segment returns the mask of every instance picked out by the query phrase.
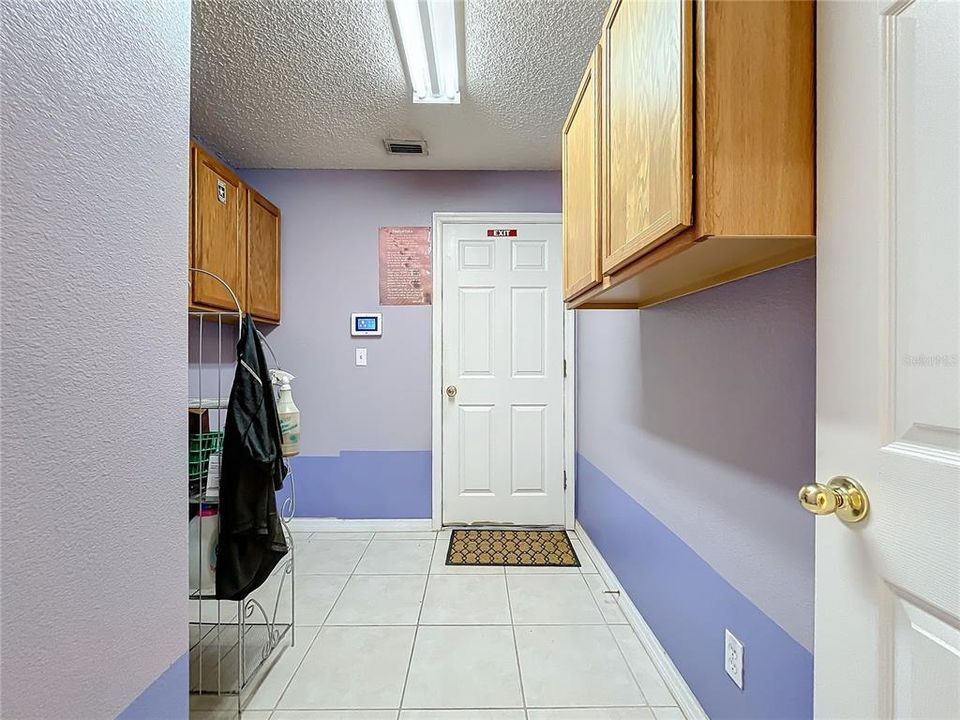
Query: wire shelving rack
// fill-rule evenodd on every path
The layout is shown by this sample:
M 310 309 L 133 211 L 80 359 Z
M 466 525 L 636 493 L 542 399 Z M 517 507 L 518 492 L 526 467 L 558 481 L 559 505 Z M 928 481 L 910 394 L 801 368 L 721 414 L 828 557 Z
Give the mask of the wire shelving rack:
M 189 600 L 190 692 L 195 695 L 236 696 L 237 712 L 241 714 L 247 695 L 287 644 L 292 647 L 295 641 L 295 546 L 289 524 L 295 509 L 295 483 L 292 468 L 283 482 L 290 490 L 278 511 L 289 551 L 264 584 L 241 601 L 217 600 L 214 588 L 204 585 L 203 563 L 215 550 L 204 544 L 204 530 L 199 528 L 195 551 L 191 551 L 189 563 L 196 563 L 196 571 L 191 573 Z M 190 268 L 189 274 L 198 273 L 212 277 L 224 286 L 236 305 L 236 311 L 190 310 L 188 322 L 196 328 L 196 341 L 191 348 L 189 410 L 205 410 L 209 432 L 222 432 L 237 359 L 232 327 L 239 328 L 243 315 L 240 304 L 232 288 L 218 275 L 199 268 Z M 203 479 L 199 488 L 188 491 L 189 517 L 200 523 L 211 521 L 199 513 L 201 506 L 213 507 L 219 505 L 219 496 L 209 492 Z M 282 368 L 265 337 L 257 331 L 273 360 L 275 368 Z M 225 325 L 229 334 L 224 346 Z

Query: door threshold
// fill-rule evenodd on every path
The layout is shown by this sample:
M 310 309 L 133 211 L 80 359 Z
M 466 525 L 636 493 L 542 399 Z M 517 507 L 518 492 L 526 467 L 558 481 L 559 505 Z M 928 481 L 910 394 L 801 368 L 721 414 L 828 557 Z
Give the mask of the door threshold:
M 502 529 L 507 528 L 512 529 L 563 530 L 566 528 L 561 524 L 544 524 L 540 525 L 504 522 L 478 521 L 467 523 L 444 523 L 442 529 Z

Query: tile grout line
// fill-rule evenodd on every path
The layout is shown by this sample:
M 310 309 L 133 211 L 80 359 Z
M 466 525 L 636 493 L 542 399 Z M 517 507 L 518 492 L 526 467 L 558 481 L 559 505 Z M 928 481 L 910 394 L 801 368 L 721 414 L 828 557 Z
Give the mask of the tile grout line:
M 307 655 L 319 642 L 322 629 L 328 627 L 410 627 L 410 624 L 386 624 L 336 625 L 330 623 L 330 619 L 338 603 L 342 600 L 346 587 L 353 577 L 374 577 L 378 576 L 411 577 L 421 575 L 417 573 L 394 573 L 358 574 L 357 570 L 370 547 L 378 538 L 374 532 L 365 543 L 365 546 L 329 609 L 325 615 L 307 649 L 294 670 L 290 674 L 272 709 L 263 710 L 271 718 L 284 711 L 278 707 L 283 696 L 288 690 L 293 678 L 300 672 Z M 403 683 L 399 706 L 394 717 L 398 720 L 404 711 L 405 694 L 412 668 L 412 659 L 414 655 L 420 627 L 476 627 L 477 623 L 449 623 L 433 624 L 421 622 L 427 592 L 431 578 L 445 576 L 441 571 L 434 571 L 433 561 L 438 549 L 442 544 L 439 538 L 440 533 L 434 533 L 430 561 L 424 577 L 424 584 L 414 634 Z M 602 597 L 595 593 L 586 573 L 578 572 L 586 586 L 600 615 L 600 621 L 593 623 L 576 623 L 572 625 L 605 626 L 617 646 L 619 655 L 627 665 L 630 675 L 634 680 L 642 699 L 643 706 L 630 706 L 626 705 L 621 707 L 646 707 L 652 714 L 654 706 L 649 705 L 642 687 L 616 635 L 601 606 Z M 515 708 L 522 711 L 525 720 L 529 720 L 529 710 L 526 699 L 520 663 L 517 630 L 517 625 L 512 609 L 509 575 L 521 576 L 525 573 L 507 573 L 506 569 L 502 569 L 508 606 L 509 622 L 515 648 L 515 659 L 521 691 L 522 708 Z M 553 626 L 567 626 L 571 623 L 532 623 L 532 625 Z M 601 574 L 595 572 L 588 574 L 599 577 L 599 587 L 607 586 Z M 428 543 L 430 539 L 403 538 L 394 539 Z M 659 703 L 656 708 L 676 708 L 676 705 L 666 705 Z M 344 573 L 317 573 L 316 575 L 344 575 Z M 380 708 L 388 712 L 392 712 L 392 708 Z M 588 550 L 585 557 L 592 559 Z M 381 537 L 380 540 L 395 540 Z M 554 575 L 575 573 L 553 573 Z M 551 574 L 549 573 L 527 573 L 531 574 Z M 413 711 L 418 708 L 406 708 Z M 522 630 L 527 625 L 520 625 Z
M 640 696 L 643 701 L 643 707 L 650 707 L 650 703 L 647 702 L 647 694 L 643 691 L 643 687 L 640 683 L 640 679 L 627 658 L 627 654 L 624 652 L 622 647 L 609 622 L 605 622 L 604 625 L 610 635 L 610 639 L 613 640 L 613 644 L 617 646 L 617 650 L 627 667 L 627 670 L 633 679 L 633 684 L 637 686 L 637 690 L 640 692 Z M 600 609 L 599 603 L 595 597 L 593 601 L 597 604 L 597 608 L 602 616 L 604 611 Z M 633 627 L 629 629 L 633 633 Z M 591 590 L 591 596 L 594 594 Z
M 627 658 L 624 650 L 609 624 L 606 627 L 618 650 L 620 655 L 624 661 L 631 676 L 634 680 L 643 701 L 643 706 L 650 707 L 637 673 Z
M 619 594 L 625 592 L 622 587 L 613 589 L 618 589 L 618 598 L 615 606 L 626 622 L 622 623 L 614 623 L 606 622 L 607 627 L 628 667 L 628 668 L 638 687 L 644 700 L 646 707 L 679 707 L 675 695 L 658 668 L 654 668 L 658 677 L 666 688 L 669 695 L 674 701 L 674 705 L 669 706 L 661 705 L 654 706 L 650 705 L 638 676 L 629 662 L 623 649 L 614 632 L 614 628 L 626 625 L 630 630 L 631 635 L 638 640 L 641 649 L 649 660 L 650 656 L 644 644 L 640 639 L 636 630 L 630 622 L 620 603 Z M 578 540 L 597 571 L 596 575 L 599 579 L 601 585 L 608 590 L 611 589 L 604 575 L 599 572 L 600 567 L 583 541 L 575 531 L 573 531 Z M 595 597 L 595 602 L 599 605 L 599 601 Z
M 290 674 L 281 691 L 278 695 L 277 699 L 269 709 L 264 712 L 270 712 L 270 718 L 277 711 L 277 707 L 282 699 L 293 679 L 299 671 L 307 655 L 316 643 L 319 637 L 322 626 L 318 626 L 316 632 L 313 637 L 300 660 Z
M 511 626 L 510 622 L 494 622 L 486 621 L 480 622 L 458 621 L 456 622 L 426 622 L 416 623 L 412 622 L 358 623 L 325 623 L 322 627 L 340 628 L 412 627 L 418 625 L 422 627 L 440 628 L 457 627 L 461 628 L 484 627 L 498 628 Z M 516 623 L 517 627 L 525 628 L 530 627 L 605 627 L 608 623 L 600 622 L 585 623 L 581 622 L 528 622 L 524 623 Z M 315 627 L 320 628 L 319 624 L 304 625 L 303 628 Z M 424 575 L 412 576 L 403 577 L 429 577 Z M 620 624 L 615 627 L 623 627 L 627 624 Z M 365 578 L 378 576 L 359 576 Z
M 634 670 L 625 653 L 621 645 L 613 631 L 610 624 L 606 619 L 599 601 L 589 584 L 584 576 L 584 581 L 593 600 L 604 621 L 604 625 L 615 644 L 621 657 L 626 665 L 629 672 L 642 698 L 644 707 L 650 707 L 637 674 Z M 607 585 L 602 576 L 598 573 L 601 583 L 606 589 L 610 589 Z M 587 552 L 584 544 L 584 552 Z M 631 632 L 634 632 L 632 628 L 631 626 Z M 619 610 L 619 602 L 617 606 Z M 592 557 L 590 562 L 593 562 Z
M 375 539 L 375 533 L 373 533 L 370 538 L 367 542 L 363 550 L 360 554 L 349 575 L 351 577 L 355 574 L 358 567 L 366 553 L 369 549 Z
M 509 578 L 505 572 L 503 577 L 505 586 L 511 631 L 514 643 L 515 656 L 521 693 L 521 700 L 523 707 L 523 711 L 525 720 L 529 718 L 520 662 L 518 645 L 516 631 L 516 627 L 512 610 L 512 605 L 509 587 Z
M 390 573 L 380 572 L 372 573 L 366 572 L 354 573 L 345 571 L 336 573 L 300 573 L 300 577 L 315 577 L 348 576 L 356 575 L 360 577 L 410 577 L 427 575 L 427 573 L 423 572 L 410 572 L 406 573 L 396 572 Z M 427 541 L 418 541 L 422 543 Z
M 580 578 L 587 590 L 588 594 L 591 598 L 594 604 L 595 609 L 598 611 L 601 622 L 599 623 L 569 623 L 567 624 L 580 625 L 599 625 L 610 626 L 599 600 L 595 595 L 593 589 L 590 584 L 585 575 L 581 574 Z
M 595 605 L 600 613 L 605 625 L 610 626 L 608 625 L 614 624 L 609 622 L 601 604 L 585 575 L 581 574 L 582 577 L 588 589 L 589 594 L 594 601 Z M 601 575 L 597 574 L 597 577 L 599 577 L 601 586 L 608 590 L 610 589 Z M 618 611 L 623 612 L 619 608 L 619 603 L 617 603 Z M 583 552 L 586 552 L 585 547 Z
M 353 573 L 372 542 L 375 534 L 372 534 L 358 558 L 351 571 L 347 575 L 344 583 L 323 619 L 317 628 L 317 631 L 312 642 L 311 642 L 297 666 L 290 675 L 272 708 L 270 710 L 271 716 L 277 712 L 280 702 L 291 684 L 293 679 L 299 671 L 308 654 L 315 644 L 319 641 L 320 635 L 336 605 L 342 596 L 345 589 L 353 575 Z M 296 598 L 293 599 L 295 604 Z
M 569 538 L 572 534 L 571 545 L 581 562 L 580 571 L 582 576 L 591 575 L 599 575 L 599 570 L 582 541 L 577 534 L 575 530 L 566 530 Z M 593 572 L 586 572 L 584 569 L 583 558 L 587 559 L 593 568 Z M 573 541 L 575 539 L 580 548 L 579 552 L 574 545 Z
M 434 534 L 433 548 L 430 554 L 425 581 L 416 623 L 413 640 L 408 660 L 408 664 L 404 678 L 397 714 L 398 720 L 403 710 L 403 704 L 410 673 L 412 666 L 412 661 L 419 632 L 420 622 L 425 601 L 425 598 L 431 575 L 433 560 L 439 540 L 439 532 Z

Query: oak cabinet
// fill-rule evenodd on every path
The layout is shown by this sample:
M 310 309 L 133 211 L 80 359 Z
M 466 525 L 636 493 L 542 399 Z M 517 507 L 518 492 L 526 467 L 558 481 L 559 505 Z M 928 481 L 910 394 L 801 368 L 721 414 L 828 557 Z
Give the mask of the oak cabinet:
M 800 0 L 614 0 L 603 24 L 599 48 L 601 84 L 600 226 L 602 230 L 598 257 L 602 275 L 566 298 L 572 308 L 630 308 L 645 307 L 815 255 L 814 4 Z M 565 263 L 582 271 L 589 262 L 578 255 L 586 248 L 580 234 L 565 245 Z M 584 186 L 584 170 L 566 160 L 563 181 L 565 191 Z
M 239 178 L 223 164 L 195 144 L 191 149 L 192 159 L 192 191 L 191 206 L 192 222 L 190 248 L 191 266 L 213 273 L 222 278 L 240 298 L 245 285 L 246 259 L 245 233 L 246 227 L 246 192 Z M 213 277 L 200 273 L 190 273 L 191 304 L 207 309 L 236 310 L 236 304 L 227 289 Z
M 257 318 L 275 322 L 280 321 L 280 211 L 264 197 L 252 188 L 247 188 L 247 257 L 246 310 Z
M 692 225 L 692 56 L 691 4 L 683 0 L 615 0 L 604 22 L 601 41 L 604 58 L 603 129 L 603 165 L 606 204 L 605 208 L 602 265 L 605 273 L 621 268 L 639 254 Z
M 600 174 L 601 134 L 601 79 L 600 75 L 601 49 L 597 47 L 585 72 L 562 132 L 563 193 L 564 297 L 568 301 L 601 282 L 600 246 L 601 238 L 601 178 Z
M 195 310 L 236 311 L 237 303 L 257 320 L 275 324 L 280 322 L 280 210 L 257 191 L 243 183 L 235 173 L 196 144 L 191 144 L 190 209 L 190 239 L 189 244 L 190 266 L 215 274 L 224 280 L 236 295 L 236 302 L 221 282 L 203 273 L 190 273 L 190 307 Z

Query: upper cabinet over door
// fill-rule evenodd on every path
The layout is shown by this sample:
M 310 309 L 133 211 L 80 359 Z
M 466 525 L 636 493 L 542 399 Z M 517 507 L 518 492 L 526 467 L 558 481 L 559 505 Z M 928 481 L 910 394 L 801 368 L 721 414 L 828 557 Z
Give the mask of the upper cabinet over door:
M 246 310 L 257 318 L 279 323 L 280 317 L 280 210 L 252 188 L 247 188 L 247 275 Z
M 609 274 L 692 224 L 692 139 L 693 125 L 692 102 L 692 9 L 690 0 L 615 0 L 604 22 L 601 43 L 603 58 L 603 167 L 606 201 L 602 254 L 602 270 Z
M 585 73 L 562 132 L 563 177 L 564 298 L 569 300 L 601 282 L 600 252 L 601 229 L 600 154 L 601 126 L 601 63 L 600 48 L 597 46 Z
M 246 193 L 238 177 L 221 163 L 197 146 L 193 146 L 192 179 L 192 228 L 190 248 L 190 266 L 206 270 L 219 276 L 233 289 L 242 304 L 244 298 L 246 261 L 245 238 L 246 219 L 245 215 Z M 191 273 L 191 304 L 205 308 L 236 311 L 236 304 L 227 289 L 215 279 L 201 273 Z

